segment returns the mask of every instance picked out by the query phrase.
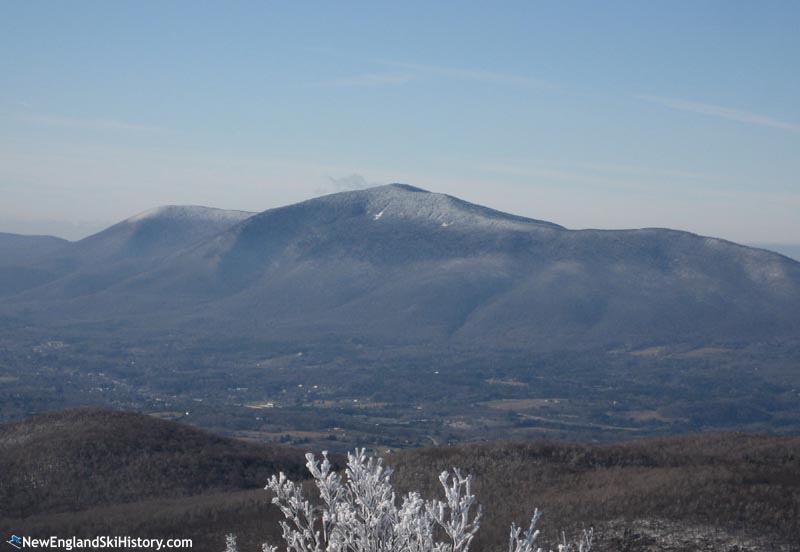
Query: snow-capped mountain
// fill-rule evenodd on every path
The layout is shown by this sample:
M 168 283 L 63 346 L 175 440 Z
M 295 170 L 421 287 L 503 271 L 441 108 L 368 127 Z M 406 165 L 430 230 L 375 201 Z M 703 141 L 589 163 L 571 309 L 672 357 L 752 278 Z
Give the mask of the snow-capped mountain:
M 47 311 L 86 320 L 148 319 L 185 328 L 257 335 L 260 331 L 288 339 L 333 336 L 430 343 L 476 343 L 533 349 L 661 342 L 709 342 L 794 338 L 800 334 L 800 263 L 774 253 L 721 240 L 668 229 L 614 230 L 570 230 L 552 223 L 507 214 L 401 184 L 370 189 L 334 194 L 256 214 L 221 212 L 199 208 L 169 207 L 138 215 L 74 245 L 77 258 L 115 260 L 111 268 L 88 273 L 83 269 L 14 298 L 31 306 L 42 305 L 42 296 L 60 305 Z M 63 304 L 57 302 L 76 295 L 84 298 Z
M 65 242 L 59 239 L 60 247 L 45 252 L 41 245 L 35 245 L 40 252 L 26 266 L 31 270 L 36 270 L 41 275 L 38 281 L 18 281 L 17 291 L 35 288 L 27 297 L 37 300 L 44 298 L 58 299 L 75 295 L 90 294 L 139 273 L 150 269 L 161 259 L 206 240 L 254 214 L 249 212 L 226 210 L 195 206 L 164 206 L 135 215 L 100 232 L 75 242 Z M 21 258 L 16 264 L 25 264 Z
M 160 207 L 137 214 L 109 228 L 75 243 L 70 254 L 84 257 L 93 262 L 103 260 L 136 257 L 153 257 L 166 255 L 200 242 L 225 230 L 237 223 L 255 214 L 250 212 L 218 209 L 198 206 L 171 206 Z

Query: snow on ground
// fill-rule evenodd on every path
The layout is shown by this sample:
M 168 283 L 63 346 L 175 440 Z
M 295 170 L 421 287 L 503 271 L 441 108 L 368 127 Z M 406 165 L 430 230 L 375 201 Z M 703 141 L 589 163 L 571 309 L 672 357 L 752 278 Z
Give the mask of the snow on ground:
M 169 205 L 158 207 L 145 211 L 127 219 L 128 222 L 139 222 L 144 220 L 156 218 L 167 219 L 191 219 L 223 223 L 235 223 L 254 215 L 255 213 L 244 211 L 219 209 L 200 206 L 185 206 Z

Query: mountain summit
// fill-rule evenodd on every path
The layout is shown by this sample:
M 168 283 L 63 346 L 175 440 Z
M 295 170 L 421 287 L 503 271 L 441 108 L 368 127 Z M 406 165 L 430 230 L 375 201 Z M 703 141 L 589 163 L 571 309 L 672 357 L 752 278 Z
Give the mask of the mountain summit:
M 132 257 L 152 257 L 168 254 L 206 239 L 255 214 L 250 212 L 227 210 L 197 206 L 184 206 L 171 205 L 160 207 L 137 214 L 107 229 L 75 243 L 71 254 L 84 257 L 91 262 Z
M 429 224 L 445 228 L 455 225 L 489 228 L 528 228 L 532 225 L 554 228 L 563 228 L 555 224 L 509 214 L 467 202 L 445 194 L 434 193 L 409 185 L 396 183 L 368 189 L 337 193 L 313 199 L 288 207 L 264 212 L 259 217 L 268 218 L 271 214 L 288 209 L 299 212 L 307 212 L 326 213 L 335 219 L 364 217 L 375 222 L 392 220 L 414 221 L 420 224 Z

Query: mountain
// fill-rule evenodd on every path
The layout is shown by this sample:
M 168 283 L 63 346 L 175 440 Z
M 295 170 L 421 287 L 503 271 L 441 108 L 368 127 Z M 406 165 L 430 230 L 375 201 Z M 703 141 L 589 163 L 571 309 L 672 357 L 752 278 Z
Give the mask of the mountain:
M 94 274 L 77 273 L 67 281 L 87 296 L 84 302 L 69 304 L 69 314 L 92 320 L 151 315 L 183 328 L 224 327 L 225 332 L 250 335 L 266 331 L 285 338 L 301 334 L 311 339 L 327 336 L 356 337 L 388 342 L 465 343 L 539 350 L 593 346 L 634 346 L 656 343 L 726 343 L 772 339 L 795 339 L 800 333 L 800 263 L 779 255 L 717 239 L 666 229 L 616 230 L 572 230 L 547 222 L 510 215 L 405 185 L 391 185 L 373 189 L 335 194 L 260 213 L 219 232 L 208 232 L 206 240 L 171 240 L 162 248 L 163 235 L 176 236 L 170 225 L 137 217 L 76 244 L 85 257 L 131 263 L 141 251 L 166 253 L 150 263 L 137 262 L 138 271 L 101 270 L 107 280 L 98 285 Z M 71 294 L 65 282 L 57 282 L 56 292 L 35 290 L 57 299 Z M 137 228 L 132 240 L 130 226 Z
M 753 247 L 757 247 L 777 252 L 795 260 L 800 261 L 800 244 L 784 243 L 760 243 L 758 244 L 752 244 Z
M 796 536 L 800 526 L 800 437 L 723 434 L 644 440 L 612 445 L 591 445 L 553 441 L 501 442 L 386 452 L 383 459 L 395 470 L 392 479 L 399 496 L 415 489 L 427 497 L 442 497 L 438 474 L 455 466 L 474 476 L 473 490 L 485 513 L 472 551 L 498 550 L 507 542 L 509 523 L 526 523 L 536 508 L 543 509 L 541 541 L 555 543 L 562 528 L 570 535 L 589 525 L 595 528 L 597 552 L 675 552 L 683 550 L 782 552 L 796 550 Z M 274 471 L 283 471 L 296 482 L 307 477 L 302 449 L 272 446 L 219 437 L 191 427 L 139 414 L 90 409 L 51 413 L 0 427 L 0 523 L 20 535 L 73 535 L 84 538 L 106 535 L 158 538 L 193 538 L 193 550 L 222 550 L 225 533 L 236 533 L 241 550 L 257 550 L 262 542 L 280 543 L 280 515 L 263 486 Z M 342 466 L 341 458 L 333 456 L 334 465 Z
M 26 265 L 31 269 L 47 274 L 47 286 L 39 287 L 40 282 L 20 283 L 15 290 L 38 288 L 34 295 L 38 300 L 44 297 L 57 299 L 90 294 L 153 267 L 158 260 L 201 242 L 254 214 L 249 212 L 225 210 L 195 206 L 164 206 L 135 215 L 105 230 L 73 243 L 69 243 L 47 255 L 39 255 L 36 262 Z
M 643 440 L 607 445 L 592 445 L 549 441 L 499 442 L 400 451 L 385 457 L 394 470 L 393 481 L 402 492 L 414 489 L 431 494 L 439 490 L 438 474 L 455 466 L 474 476 L 474 492 L 484 507 L 485 519 L 475 541 L 475 550 L 492 550 L 507 539 L 509 518 L 524 523 L 526 514 L 538 507 L 544 511 L 539 527 L 546 542 L 557 542 L 560 528 L 576 534 L 581 527 L 594 526 L 597 552 L 646 551 L 796 551 L 795 537 L 800 517 L 800 474 L 800 438 L 737 434 L 714 434 Z
M 364 442 L 395 447 L 486 438 L 527 438 L 533 434 L 606 440 L 702 430 L 798 431 L 797 391 L 800 387 L 800 263 L 773 252 L 671 229 L 573 230 L 548 222 L 511 215 L 404 184 L 328 195 L 253 215 L 196 208 L 164 208 L 129 219 L 27 266 L 52 273 L 52 279 L 0 300 L 0 416 L 7 420 L 59 407 L 96 405 L 155 412 L 190 411 L 194 424 L 294 443 L 330 443 L 338 449 Z
M 63 239 L 52 236 L 23 235 L 0 232 L 0 265 L 4 266 L 11 265 L 18 265 L 23 264 L 44 256 L 51 255 L 66 246 L 69 242 Z
M 163 206 L 137 214 L 105 230 L 76 242 L 69 254 L 88 262 L 98 262 L 134 258 L 154 258 L 172 254 L 211 237 L 252 216 L 251 212 L 218 209 L 198 206 Z
M 69 242 L 60 238 L 49 236 L 36 236 L 0 233 L 0 297 L 4 295 L 11 295 L 28 287 L 34 287 L 48 281 L 50 277 L 50 272 L 29 266 L 36 260 L 54 255 L 68 246 Z
M 261 488 L 272 474 L 283 471 L 296 477 L 304 474 L 305 469 L 301 451 L 275 445 L 266 445 L 224 438 L 187 426 L 145 415 L 98 409 L 75 409 L 38 416 L 16 423 L 0 425 L 0 470 L 4 475 L 0 484 L 0 517 L 26 517 L 30 515 L 80 510 L 91 507 L 140 501 L 148 498 L 189 496 L 205 492 Z

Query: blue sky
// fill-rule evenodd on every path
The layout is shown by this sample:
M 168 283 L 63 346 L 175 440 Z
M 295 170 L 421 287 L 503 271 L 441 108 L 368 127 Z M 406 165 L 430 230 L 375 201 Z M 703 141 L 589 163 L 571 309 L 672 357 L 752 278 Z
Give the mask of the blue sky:
M 399 181 L 574 228 L 673 227 L 744 242 L 800 242 L 800 3 L 794 2 L 478 2 L 7 2 L 0 4 L 0 231 L 50 233 L 76 238 L 145 209 L 161 204 L 197 204 L 257 211 L 342 189 Z

